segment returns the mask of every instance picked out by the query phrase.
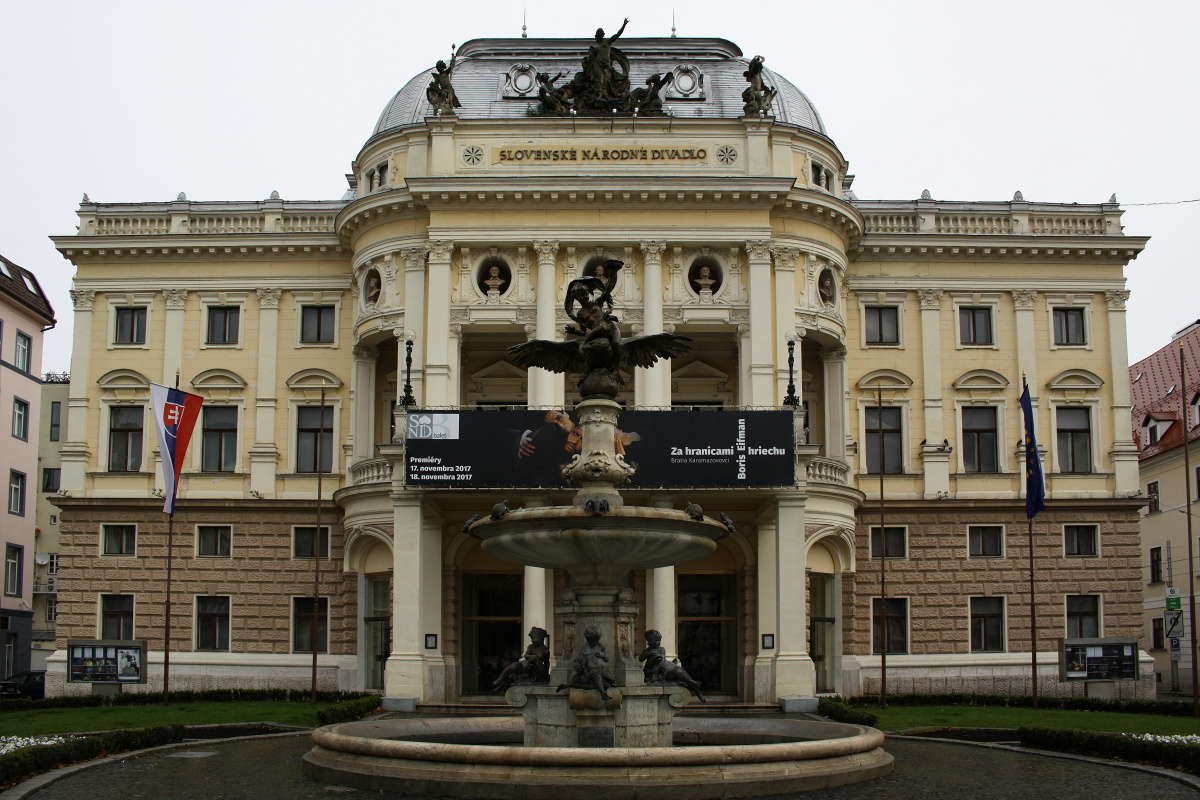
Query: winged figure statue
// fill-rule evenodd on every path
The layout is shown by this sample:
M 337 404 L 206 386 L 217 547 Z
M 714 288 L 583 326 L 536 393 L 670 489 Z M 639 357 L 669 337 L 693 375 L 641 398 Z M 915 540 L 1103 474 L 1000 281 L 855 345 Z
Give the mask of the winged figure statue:
M 609 258 L 593 275 L 573 280 L 568 285 L 565 309 L 567 316 L 576 323 L 565 327 L 566 333 L 575 338 L 564 341 L 533 340 L 508 348 L 514 363 L 523 367 L 538 367 L 552 372 L 582 375 L 578 387 L 582 397 L 615 397 L 623 382 L 619 371 L 636 367 L 651 367 L 659 360 L 682 356 L 691 350 L 690 337 L 666 333 L 623 339 L 617 324 L 619 320 L 613 314 L 612 293 L 623 262 Z

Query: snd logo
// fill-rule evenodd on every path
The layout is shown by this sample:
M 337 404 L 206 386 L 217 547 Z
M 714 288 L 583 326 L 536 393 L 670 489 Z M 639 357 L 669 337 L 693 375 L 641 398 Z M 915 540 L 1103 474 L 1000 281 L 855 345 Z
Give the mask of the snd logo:
M 408 416 L 407 431 L 407 438 L 414 439 L 459 439 L 459 414 L 413 414 Z

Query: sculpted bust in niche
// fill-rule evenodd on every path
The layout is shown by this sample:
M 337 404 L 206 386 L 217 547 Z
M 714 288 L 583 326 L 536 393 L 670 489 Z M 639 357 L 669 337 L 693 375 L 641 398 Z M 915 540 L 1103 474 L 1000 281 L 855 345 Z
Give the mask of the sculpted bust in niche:
M 380 276 L 377 270 L 371 268 L 366 275 L 364 285 L 364 296 L 368 305 L 376 305 L 380 299 L 382 285 Z
M 821 272 L 818 281 L 818 293 L 822 302 L 827 305 L 833 305 L 836 301 L 836 286 L 833 275 L 831 270 L 826 269 Z

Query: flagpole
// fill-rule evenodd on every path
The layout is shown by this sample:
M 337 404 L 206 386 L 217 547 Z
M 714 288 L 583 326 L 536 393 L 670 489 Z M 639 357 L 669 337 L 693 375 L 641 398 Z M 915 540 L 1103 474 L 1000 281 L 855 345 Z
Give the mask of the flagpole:
M 1029 548 L 1030 603 L 1032 666 L 1032 702 L 1034 710 L 1038 708 L 1038 685 L 1037 632 L 1034 575 L 1034 544 L 1032 518 L 1027 517 Z
M 1022 377 L 1023 390 L 1021 400 L 1024 425 L 1023 445 L 1025 452 L 1027 526 L 1029 549 L 1029 595 L 1030 611 L 1032 708 L 1038 709 L 1039 705 L 1038 679 L 1036 595 L 1034 560 L 1034 538 L 1032 521 L 1038 510 L 1044 510 L 1044 483 L 1037 451 L 1032 410 L 1032 403 L 1026 378 L 1023 372 Z M 1035 493 L 1034 470 L 1036 465 L 1037 484 L 1040 488 Z
M 877 428 L 879 435 L 880 520 L 881 540 L 881 603 L 883 620 L 882 629 L 880 708 L 887 709 L 887 676 L 886 657 L 889 645 L 889 620 L 886 603 L 887 599 L 886 567 L 887 549 L 887 540 L 884 499 L 885 441 L 882 412 L 881 378 L 877 383 Z
M 164 660 L 163 705 L 169 705 L 170 642 L 171 632 L 171 609 L 173 538 L 173 521 L 174 503 L 172 502 L 171 511 L 168 515 L 166 587 L 165 608 Z M 180 371 L 177 369 L 175 384 L 175 390 L 179 388 Z M 160 454 L 162 448 L 160 442 Z
M 1182 407 L 1185 492 L 1183 508 L 1185 513 L 1188 551 L 1189 601 L 1190 635 L 1189 655 L 1192 665 L 1193 717 L 1200 717 L 1200 664 L 1197 659 L 1197 633 L 1195 591 L 1194 545 L 1192 527 L 1189 434 L 1190 434 L 1184 342 L 1181 336 L 1179 343 L 1181 378 L 1180 382 Z
M 316 525 L 314 540 L 313 606 L 310 639 L 312 651 L 311 702 L 317 704 L 319 609 L 320 540 L 322 492 L 323 451 L 325 402 L 326 398 L 324 378 L 322 378 L 320 401 L 320 420 L 316 448 L 317 484 Z

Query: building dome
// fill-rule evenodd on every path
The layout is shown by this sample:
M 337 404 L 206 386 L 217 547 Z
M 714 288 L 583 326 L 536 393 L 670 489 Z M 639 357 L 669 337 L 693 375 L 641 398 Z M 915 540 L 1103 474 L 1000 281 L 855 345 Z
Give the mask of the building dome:
M 566 73 L 558 85 L 566 84 L 579 69 L 593 39 L 478 39 L 467 42 L 458 50 L 452 85 L 462 105 L 456 114 L 463 119 L 525 118 L 529 107 L 538 104 L 537 72 Z M 744 115 L 742 93 L 748 84 L 744 76 L 749 61 L 735 44 L 723 39 L 620 38 L 615 45 L 630 59 L 630 84 L 635 87 L 643 85 L 646 78 L 656 73 L 674 73 L 674 80 L 664 91 L 664 109 L 677 118 L 736 118 Z M 385 106 L 372 136 L 421 122 L 434 112 L 425 95 L 432 71 L 426 70 L 413 77 Z M 820 115 L 804 93 L 780 75 L 764 68 L 763 81 L 779 90 L 772 104 L 776 120 L 826 134 Z

